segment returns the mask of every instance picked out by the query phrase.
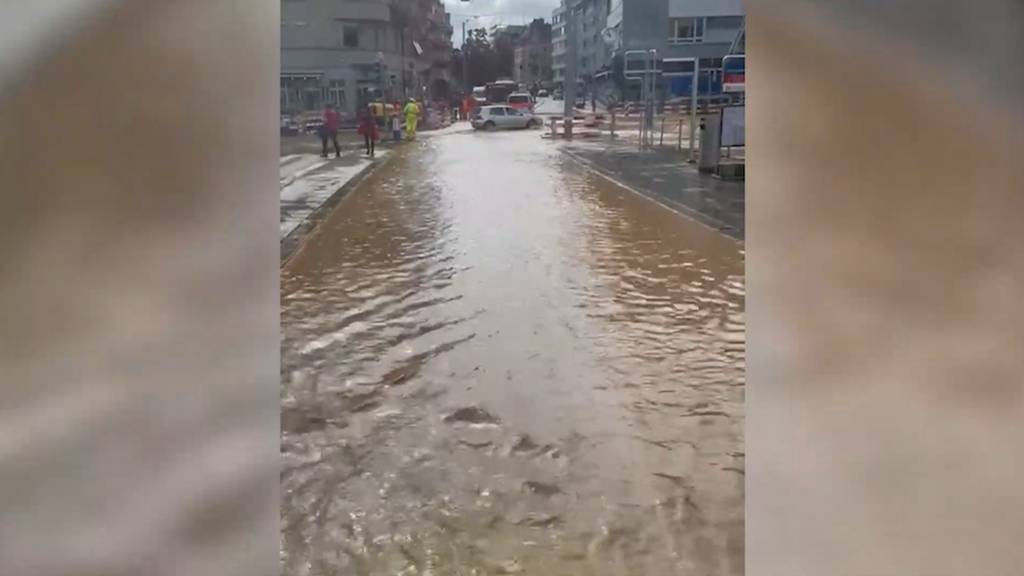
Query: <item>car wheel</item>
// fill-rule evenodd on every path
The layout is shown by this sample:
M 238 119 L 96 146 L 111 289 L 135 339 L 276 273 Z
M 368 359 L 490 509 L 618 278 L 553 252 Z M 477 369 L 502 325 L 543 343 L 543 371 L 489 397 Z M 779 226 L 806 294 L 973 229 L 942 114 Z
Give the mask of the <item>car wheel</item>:
M 492 121 L 486 121 L 483 126 L 484 130 L 491 131 L 495 129 L 496 127 L 495 123 Z
M 536 127 L 537 123 L 533 118 L 526 123 L 526 128 L 528 129 L 532 129 Z

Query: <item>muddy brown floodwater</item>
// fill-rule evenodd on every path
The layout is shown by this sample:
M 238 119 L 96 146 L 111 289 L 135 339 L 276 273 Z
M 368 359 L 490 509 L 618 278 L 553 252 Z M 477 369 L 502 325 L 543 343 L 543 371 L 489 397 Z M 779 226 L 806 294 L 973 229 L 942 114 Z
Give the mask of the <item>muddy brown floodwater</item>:
M 701 575 L 743 574 L 743 503 L 744 287 L 742 245 L 583 170 L 535 132 L 482 133 L 462 132 L 426 136 L 405 147 L 343 202 L 282 272 L 282 567 L 288 575 Z

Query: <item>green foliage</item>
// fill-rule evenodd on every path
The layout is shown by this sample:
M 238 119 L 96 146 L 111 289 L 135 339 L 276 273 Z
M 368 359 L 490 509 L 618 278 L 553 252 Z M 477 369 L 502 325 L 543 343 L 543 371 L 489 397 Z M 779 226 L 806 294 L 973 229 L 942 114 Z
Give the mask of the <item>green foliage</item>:
M 492 44 L 490 36 L 487 30 L 483 28 L 467 30 L 466 40 L 461 51 L 456 50 L 453 60 L 456 67 L 456 76 L 462 84 L 462 58 L 465 54 L 467 71 L 471 86 L 483 85 L 503 77 L 511 77 L 513 67 L 514 55 L 513 46 L 501 42 L 499 46 Z

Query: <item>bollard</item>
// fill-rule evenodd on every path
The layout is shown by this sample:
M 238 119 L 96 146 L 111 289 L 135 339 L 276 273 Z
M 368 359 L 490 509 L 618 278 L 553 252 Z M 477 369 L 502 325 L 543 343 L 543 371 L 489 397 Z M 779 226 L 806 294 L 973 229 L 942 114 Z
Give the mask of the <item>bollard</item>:
M 612 107 L 611 114 L 610 135 L 613 139 L 615 137 L 616 117 L 616 109 Z
M 681 147 L 683 131 L 683 121 L 681 117 L 679 120 L 678 131 L 677 150 L 681 151 Z
M 663 115 L 661 119 L 661 123 L 659 141 L 659 146 L 663 146 L 665 127 L 665 116 Z

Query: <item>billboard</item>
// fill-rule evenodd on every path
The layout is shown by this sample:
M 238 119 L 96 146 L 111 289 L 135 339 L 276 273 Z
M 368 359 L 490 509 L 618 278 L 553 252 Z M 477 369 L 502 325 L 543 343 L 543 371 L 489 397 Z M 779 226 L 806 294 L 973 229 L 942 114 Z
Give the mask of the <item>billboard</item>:
M 745 55 L 728 55 L 722 58 L 722 91 L 726 93 L 745 92 Z
M 745 146 L 745 115 L 744 106 L 731 106 L 722 108 L 722 114 L 720 144 L 721 147 L 740 146 Z

